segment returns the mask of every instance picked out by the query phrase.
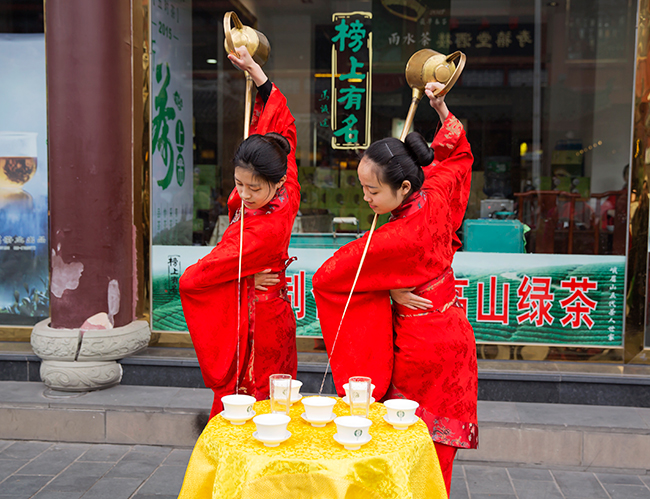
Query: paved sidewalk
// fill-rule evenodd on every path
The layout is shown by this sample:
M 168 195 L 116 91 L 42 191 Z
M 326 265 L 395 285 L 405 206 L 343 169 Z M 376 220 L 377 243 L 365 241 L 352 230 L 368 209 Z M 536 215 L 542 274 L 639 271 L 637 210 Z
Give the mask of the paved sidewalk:
M 0 440 L 0 499 L 78 499 L 82 497 L 86 499 L 176 499 L 180 491 L 186 467 L 192 450 L 158 446 L 56 443 L 33 441 L 12 441 Z
M 52 443 L 35 441 L 14 441 L 0 440 L 0 499 L 129 499 L 175 499 L 179 493 L 191 450 L 168 447 L 95 444 Z M 560 470 L 556 469 L 457 464 L 454 471 L 451 499 L 650 499 L 650 475 Z
M 452 481 L 451 499 L 650 499 L 650 475 L 638 475 L 617 473 L 577 471 L 570 471 L 558 469 L 492 466 L 463 464 L 455 466 Z

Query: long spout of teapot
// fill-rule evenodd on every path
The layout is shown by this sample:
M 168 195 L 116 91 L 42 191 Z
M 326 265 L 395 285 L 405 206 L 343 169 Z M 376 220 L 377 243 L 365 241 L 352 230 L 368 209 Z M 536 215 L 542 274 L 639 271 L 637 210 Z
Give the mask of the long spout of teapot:
M 410 129 L 414 119 L 417 108 L 420 102 L 424 95 L 424 88 L 412 88 L 412 98 L 408 113 L 404 123 L 404 127 L 400 136 L 400 140 L 404 141 L 407 134 Z

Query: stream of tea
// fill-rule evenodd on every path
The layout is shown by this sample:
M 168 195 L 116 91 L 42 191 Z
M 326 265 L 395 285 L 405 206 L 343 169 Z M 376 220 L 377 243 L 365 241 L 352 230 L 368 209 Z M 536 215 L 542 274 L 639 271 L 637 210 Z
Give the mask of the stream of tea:
M 328 359 L 326 367 L 320 387 L 318 395 L 321 396 L 328 371 L 330 367 L 330 359 L 333 355 L 334 351 L 341 327 L 355 288 L 370 242 L 376 226 L 378 215 L 375 213 L 373 220 L 364 249 L 357 272 L 356 273 L 341 319 L 336 333 Z
M 240 361 L 240 338 L 241 316 L 241 284 L 242 264 L 243 244 L 244 222 L 244 203 L 242 198 L 242 202 L 240 210 L 240 233 L 239 250 L 238 273 L 237 298 L 237 323 L 236 368 L 236 394 L 239 394 L 239 383 L 240 375 L 239 371 Z

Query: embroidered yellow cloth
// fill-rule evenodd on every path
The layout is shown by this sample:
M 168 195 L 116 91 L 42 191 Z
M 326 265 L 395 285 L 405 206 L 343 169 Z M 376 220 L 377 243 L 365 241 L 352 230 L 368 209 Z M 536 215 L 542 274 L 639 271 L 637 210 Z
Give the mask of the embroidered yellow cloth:
M 380 403 L 371 404 L 369 417 L 374 422 L 370 429 L 372 440 L 356 451 L 347 450 L 333 439 L 336 429 L 334 421 L 323 428 L 315 428 L 301 418 L 304 408 L 299 401 L 291 407 L 291 420 L 287 428 L 292 436 L 277 447 L 269 448 L 252 437 L 257 428 L 251 420 L 240 426 L 233 425 L 219 415 L 212 418 L 197 441 L 189 462 L 179 499 L 249 499 L 253 498 L 276 499 L 375 499 L 379 498 L 420 499 L 448 499 L 434 445 L 425 424 L 420 420 L 406 430 L 396 430 L 385 421 L 386 408 Z M 339 398 L 333 410 L 339 416 L 349 415 L 349 407 Z M 254 409 L 258 415 L 270 412 L 269 401 L 255 402 Z

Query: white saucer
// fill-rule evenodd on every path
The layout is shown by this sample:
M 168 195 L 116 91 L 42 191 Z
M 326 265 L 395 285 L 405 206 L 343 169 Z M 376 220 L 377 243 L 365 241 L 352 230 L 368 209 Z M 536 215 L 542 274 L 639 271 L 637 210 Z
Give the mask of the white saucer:
M 405 430 L 410 426 L 417 422 L 420 419 L 416 416 L 414 416 L 412 420 L 408 421 L 392 421 L 388 419 L 388 415 L 387 414 L 383 416 L 384 420 L 389 424 L 393 426 L 394 429 L 399 430 Z
M 291 402 L 290 400 L 291 405 L 292 405 L 301 400 L 304 397 L 300 394 L 298 394 L 298 395 L 295 399 L 292 395 Z
M 302 413 L 301 418 L 305 421 L 309 423 L 314 427 L 324 427 L 329 423 L 333 421 L 337 416 L 336 414 L 332 413 L 331 417 L 329 419 L 322 421 L 315 421 L 311 420 L 306 417 L 306 413 Z
M 256 430 L 252 435 L 255 439 L 263 443 L 268 447 L 277 447 L 281 443 L 287 440 L 292 435 L 289 431 L 285 431 L 285 434 L 281 437 L 274 439 L 264 439 L 264 440 L 260 438 Z
M 254 410 L 247 416 L 243 417 L 237 416 L 239 417 L 234 417 L 226 415 L 225 410 L 220 413 L 220 414 L 224 419 L 229 420 L 231 424 L 236 425 L 241 425 L 245 424 L 245 423 L 256 415 L 256 413 Z
M 365 439 L 357 441 L 342 441 L 338 433 L 333 435 L 334 440 L 338 443 L 344 446 L 345 449 L 350 450 L 357 450 L 363 445 L 369 442 L 372 438 L 371 434 Z
M 349 405 L 349 400 L 347 395 L 345 395 L 342 399 L 345 404 Z M 371 396 L 370 399 L 370 405 L 371 405 L 375 402 L 375 398 Z

